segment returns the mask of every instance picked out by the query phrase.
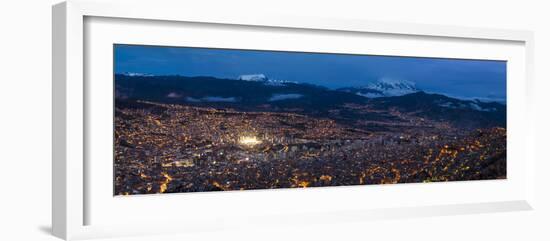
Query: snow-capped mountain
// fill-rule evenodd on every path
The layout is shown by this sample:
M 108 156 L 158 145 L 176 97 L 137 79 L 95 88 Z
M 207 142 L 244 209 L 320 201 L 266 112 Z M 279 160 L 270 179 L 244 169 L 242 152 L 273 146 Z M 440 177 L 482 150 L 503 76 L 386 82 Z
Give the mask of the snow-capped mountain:
M 266 81 L 268 78 L 263 74 L 248 74 L 244 75 L 240 75 L 238 78 L 238 80 L 251 81 Z
M 359 87 L 342 88 L 338 90 L 354 93 L 358 95 L 370 98 L 386 97 L 393 96 L 400 96 L 413 93 L 419 92 L 420 90 L 416 88 L 415 83 L 410 81 L 404 80 L 385 79 L 381 79 L 365 86 Z
M 410 81 L 404 80 L 381 79 L 376 82 L 370 84 L 366 87 L 372 90 L 376 90 L 382 92 L 386 96 L 399 96 L 407 94 L 414 93 L 420 91 L 416 87 L 415 83 Z
M 297 82 L 282 80 L 270 79 L 264 74 L 245 74 L 247 75 L 242 75 L 238 76 L 237 80 L 249 81 L 262 82 L 266 85 L 277 86 L 283 86 L 289 83 L 295 83 Z

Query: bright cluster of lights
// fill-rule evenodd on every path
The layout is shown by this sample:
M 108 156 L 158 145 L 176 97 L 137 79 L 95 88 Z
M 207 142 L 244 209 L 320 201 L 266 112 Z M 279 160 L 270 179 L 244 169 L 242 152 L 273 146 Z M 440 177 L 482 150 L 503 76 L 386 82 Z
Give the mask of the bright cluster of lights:
M 257 139 L 257 137 L 253 136 L 243 136 L 239 138 L 239 143 L 246 146 L 253 146 L 261 143 L 261 140 Z

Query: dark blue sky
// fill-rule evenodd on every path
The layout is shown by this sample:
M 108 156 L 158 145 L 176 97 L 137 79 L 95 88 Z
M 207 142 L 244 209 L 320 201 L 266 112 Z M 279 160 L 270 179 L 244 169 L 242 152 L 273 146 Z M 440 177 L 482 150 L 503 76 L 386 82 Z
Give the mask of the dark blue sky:
M 428 92 L 442 93 L 453 96 L 469 98 L 480 97 L 489 97 L 499 99 L 506 99 L 506 61 L 444 59 L 384 56 L 309 53 L 239 50 L 195 48 L 126 45 L 114 45 L 115 73 L 132 72 L 160 75 L 209 76 L 224 78 L 235 78 L 243 74 L 264 74 L 273 79 L 312 83 L 332 88 L 355 86 L 362 86 L 374 81 L 381 79 L 406 80 L 415 82 L 418 88 Z

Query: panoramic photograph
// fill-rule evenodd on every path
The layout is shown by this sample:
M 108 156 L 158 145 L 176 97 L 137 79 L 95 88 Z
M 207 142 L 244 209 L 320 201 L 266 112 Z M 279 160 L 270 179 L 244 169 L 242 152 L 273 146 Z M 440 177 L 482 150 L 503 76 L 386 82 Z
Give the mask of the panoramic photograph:
M 506 61 L 348 54 L 156 46 L 114 44 L 114 195 L 125 195 L 343 186 L 506 179 Z

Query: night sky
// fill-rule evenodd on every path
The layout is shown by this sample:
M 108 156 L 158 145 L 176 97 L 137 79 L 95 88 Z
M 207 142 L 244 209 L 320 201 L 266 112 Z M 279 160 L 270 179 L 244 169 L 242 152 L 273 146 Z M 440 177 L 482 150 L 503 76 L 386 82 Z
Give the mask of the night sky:
M 208 76 L 234 79 L 243 74 L 264 74 L 272 79 L 285 80 L 310 83 L 332 88 L 363 86 L 371 82 L 383 79 L 414 81 L 418 88 L 428 92 L 439 93 L 461 98 L 488 98 L 498 100 L 506 100 L 506 61 L 444 59 L 386 56 L 287 52 L 196 48 L 123 45 L 114 45 L 115 73 L 122 73 L 128 72 L 161 75 Z

